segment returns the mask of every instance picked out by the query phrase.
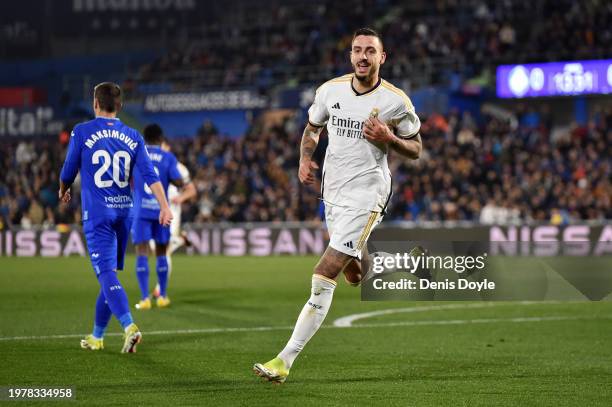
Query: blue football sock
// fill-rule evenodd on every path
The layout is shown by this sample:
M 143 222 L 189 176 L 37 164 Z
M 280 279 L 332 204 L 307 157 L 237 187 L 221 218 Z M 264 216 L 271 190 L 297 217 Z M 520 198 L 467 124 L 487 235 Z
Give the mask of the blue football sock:
M 92 335 L 97 338 L 103 338 L 105 331 L 112 316 L 112 313 L 101 290 L 98 297 L 96 302 L 95 313 L 95 321 Z
M 138 256 L 136 263 L 136 273 L 138 281 L 139 286 L 141 291 L 141 299 L 146 299 L 149 295 L 149 273 L 148 256 Z
M 132 323 L 133 321 L 129 308 L 128 299 L 126 294 L 114 271 L 106 271 L 98 275 L 98 279 L 108 305 L 113 314 L 119 321 L 124 329 Z
M 157 265 L 156 269 L 160 288 L 160 294 L 162 297 L 166 297 L 166 293 L 168 278 L 168 260 L 166 256 L 157 256 Z

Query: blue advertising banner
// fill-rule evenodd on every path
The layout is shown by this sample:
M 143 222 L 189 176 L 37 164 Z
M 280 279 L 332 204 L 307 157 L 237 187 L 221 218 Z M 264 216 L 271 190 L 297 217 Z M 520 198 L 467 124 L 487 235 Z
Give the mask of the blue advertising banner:
M 502 65 L 497 68 L 497 97 L 502 98 L 515 98 L 549 96 L 561 96 L 595 94 L 607 94 L 612 93 L 612 59 L 607 60 L 592 60 L 512 65 Z

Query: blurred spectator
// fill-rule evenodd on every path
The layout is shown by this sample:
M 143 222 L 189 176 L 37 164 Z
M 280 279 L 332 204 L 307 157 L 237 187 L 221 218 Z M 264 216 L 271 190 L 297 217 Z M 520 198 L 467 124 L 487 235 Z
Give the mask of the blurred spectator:
M 33 160 L 35 155 L 32 144 L 23 141 L 19 143 L 15 152 L 15 158 L 16 162 L 20 165 L 27 165 Z
M 612 110 L 596 109 L 592 120 L 585 126 L 575 125 L 559 132 L 543 125 L 515 125 L 513 120 L 485 116 L 481 124 L 468 115 L 452 112 L 446 117 L 436 114 L 423 120 L 424 151 L 419 161 L 407 161 L 392 153 L 390 160 L 394 193 L 385 219 L 422 221 L 466 220 L 490 224 L 504 224 L 531 221 L 565 224 L 586 219 L 602 220 L 612 218 Z M 170 141 L 174 153 L 190 170 L 199 195 L 197 201 L 183 204 L 183 221 L 188 222 L 230 221 L 237 222 L 318 220 L 319 186 L 305 187 L 297 181 L 301 124 L 291 115 L 278 124 L 266 127 L 258 120 L 243 137 L 236 139 L 221 137 L 212 123 L 205 123 L 193 139 Z M 73 188 L 73 202 L 69 205 L 57 204 L 57 178 L 65 153 L 65 146 L 47 142 L 25 143 L 11 142 L 0 145 L 0 222 L 6 226 L 55 225 L 80 222 L 78 181 Z M 314 157 L 321 162 L 327 138 L 323 136 Z
M 488 85 L 493 79 L 491 67 L 498 64 L 605 58 L 612 55 L 612 7 L 601 1 L 541 0 L 533 2 L 522 0 L 493 0 L 414 2 L 395 0 L 376 1 L 348 0 L 341 2 L 329 0 L 314 0 L 306 2 L 272 2 L 270 7 L 248 7 L 250 2 L 244 2 L 241 7 L 222 8 L 214 18 L 216 24 L 186 27 L 190 40 L 186 46 L 182 35 L 169 39 L 171 51 L 152 63 L 141 66 L 137 78 L 130 78 L 130 82 L 172 84 L 177 91 L 187 88 L 254 86 L 266 92 L 273 84 L 292 86 L 299 83 L 319 83 L 350 69 L 347 54 L 353 30 L 363 25 L 373 25 L 381 32 L 388 54 L 388 61 L 383 67 L 383 77 L 390 79 L 409 79 L 416 86 L 435 84 L 451 85 L 457 78 L 472 79 L 471 84 Z

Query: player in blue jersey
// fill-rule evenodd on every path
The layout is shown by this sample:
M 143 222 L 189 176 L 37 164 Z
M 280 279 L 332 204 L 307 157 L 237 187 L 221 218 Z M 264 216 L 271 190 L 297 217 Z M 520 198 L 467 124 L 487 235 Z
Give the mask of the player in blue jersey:
M 173 269 L 172 258 L 172 254 L 182 246 L 189 247 L 192 245 L 186 232 L 181 230 L 181 224 L 182 204 L 196 198 L 197 196 L 197 190 L 193 181 L 191 180 L 190 173 L 187 167 L 179 161 L 177 165 L 179 171 L 183 179 L 183 186 L 179 189 L 174 185 L 170 184 L 168 188 L 168 192 L 167 196 L 173 216 L 173 220 L 170 229 L 170 239 L 167 250 L 166 255 L 168 262 L 168 280 L 169 282 Z M 156 298 L 160 297 L 160 287 L 158 283 L 152 292 L 152 296 Z M 161 147 L 166 151 L 172 151 L 167 139 L 166 138 Z M 155 243 L 151 239 L 149 246 L 151 252 L 155 251 Z
M 127 296 L 117 277 L 117 271 L 123 269 L 124 258 L 131 221 L 130 212 L 133 205 L 130 186 L 134 169 L 137 168 L 149 185 L 161 207 L 158 220 L 160 224 L 170 225 L 172 217 L 163 188 L 148 156 L 142 136 L 136 131 L 123 124 L 116 116 L 121 107 L 121 88 L 113 83 L 105 82 L 95 86 L 93 105 L 96 116 L 94 120 L 77 125 L 72 132 L 67 155 L 60 177 L 59 199 L 63 202 L 69 202 L 71 198 L 70 189 L 79 171 L 81 175 L 81 199 L 83 228 L 91 261 L 101 288 L 96 304 L 94 328 L 92 334 L 81 340 L 81 348 L 95 350 L 103 349 L 103 335 L 112 315 L 118 319 L 125 332 L 122 353 L 134 352 L 142 336 L 131 315 Z
M 134 195 L 135 199 L 133 212 L 134 218 L 132 229 L 132 240 L 136 247 L 137 256 L 136 269 L 137 278 L 141 292 L 141 299 L 136 308 L 142 310 L 147 310 L 151 308 L 151 301 L 149 297 L 149 274 L 148 255 L 149 243 L 151 239 L 155 242 L 156 268 L 160 290 L 160 294 L 157 298 L 156 303 L 159 308 L 169 307 L 170 301 L 167 295 L 168 266 L 167 250 L 170 239 L 170 228 L 160 225 L 157 221 L 160 211 L 159 203 L 152 194 L 147 181 L 138 168 L 134 172 Z M 161 148 L 164 140 L 162 129 L 156 124 L 150 124 L 144 130 L 144 139 L 146 143 L 146 148 L 163 187 L 164 193 L 167 194 L 170 183 L 178 187 L 189 184 L 189 178 L 184 178 L 178 168 L 178 162 L 174 154 Z

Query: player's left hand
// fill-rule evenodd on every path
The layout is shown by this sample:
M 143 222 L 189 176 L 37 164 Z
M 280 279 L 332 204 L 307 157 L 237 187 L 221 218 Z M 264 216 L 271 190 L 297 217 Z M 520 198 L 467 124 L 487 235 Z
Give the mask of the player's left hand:
M 367 140 L 373 143 L 382 143 L 386 144 L 392 141 L 394 135 L 386 124 L 375 117 L 371 117 L 365 121 L 364 128 L 364 135 Z
M 171 224 L 173 217 L 172 213 L 169 207 L 166 206 L 165 208 L 161 208 L 160 210 L 159 219 L 159 223 L 164 226 L 168 226 Z
M 61 202 L 65 203 L 69 203 L 71 199 L 70 189 L 67 189 L 63 194 L 61 188 L 58 192 L 58 196 Z

